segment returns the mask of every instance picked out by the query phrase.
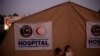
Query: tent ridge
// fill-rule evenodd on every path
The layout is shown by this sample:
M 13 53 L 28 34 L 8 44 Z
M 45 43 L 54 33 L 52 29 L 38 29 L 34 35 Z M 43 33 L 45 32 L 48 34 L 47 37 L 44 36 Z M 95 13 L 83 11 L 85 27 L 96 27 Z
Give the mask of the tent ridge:
M 57 7 L 64 5 L 73 4 L 75 5 L 83 8 L 94 12 L 95 13 L 97 12 L 95 11 L 94 11 L 83 6 L 77 4 L 71 1 L 67 1 L 69 2 L 65 2 L 54 6 L 41 11 L 37 12 L 26 17 L 23 17 L 26 18 L 27 18 L 31 16 L 36 15 L 43 12 L 54 8 Z M 19 21 L 23 19 L 22 17 L 22 19 L 19 19 Z M 17 22 L 17 21 L 16 20 L 16 22 Z
M 78 4 L 71 1 L 67 1 L 69 2 L 65 2 L 54 6 L 43 10 L 30 15 L 29 16 L 41 13 L 42 12 L 46 11 L 53 8 L 57 7 L 61 5 L 67 4 L 71 4 L 71 3 L 81 7 L 94 12 L 97 12 L 90 9 Z
M 77 10 L 73 5 L 72 3 L 71 6 L 76 13 L 81 17 L 83 21 L 86 21 L 85 17 L 83 17 L 81 13 L 77 11 Z

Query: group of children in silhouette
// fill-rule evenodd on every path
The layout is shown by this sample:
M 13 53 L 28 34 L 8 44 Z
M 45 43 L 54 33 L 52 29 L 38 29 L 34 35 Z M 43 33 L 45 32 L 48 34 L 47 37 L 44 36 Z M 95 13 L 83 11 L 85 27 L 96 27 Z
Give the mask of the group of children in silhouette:
M 61 52 L 63 51 L 59 48 L 56 48 L 54 52 L 55 52 L 55 55 L 53 56 L 75 56 L 72 50 L 71 51 L 71 47 L 72 46 L 69 45 L 65 46 L 64 53 Z

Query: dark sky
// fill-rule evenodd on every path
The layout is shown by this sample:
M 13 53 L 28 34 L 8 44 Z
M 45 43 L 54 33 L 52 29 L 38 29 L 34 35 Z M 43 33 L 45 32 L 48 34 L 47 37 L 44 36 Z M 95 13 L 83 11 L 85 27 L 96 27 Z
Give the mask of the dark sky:
M 23 16 L 24 15 L 32 14 L 40 11 L 48 8 L 53 6 L 67 1 L 68 0 L 0 0 L 0 12 L 1 14 L 5 14 L 8 15 L 9 14 L 18 13 L 18 14 Z M 100 8 L 100 0 L 71 0 L 71 1 L 84 6 L 93 10 L 98 11 Z

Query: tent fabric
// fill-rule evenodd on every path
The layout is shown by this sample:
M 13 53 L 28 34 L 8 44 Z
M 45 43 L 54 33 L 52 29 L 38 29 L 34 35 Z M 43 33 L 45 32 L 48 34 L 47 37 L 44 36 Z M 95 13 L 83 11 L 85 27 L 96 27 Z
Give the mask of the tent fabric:
M 48 9 L 35 14 L 29 16 L 21 19 L 15 22 L 16 23 L 34 23 L 43 22 L 52 21 L 53 23 L 52 30 L 53 28 L 52 33 L 52 39 L 53 43 L 52 41 L 53 46 L 52 50 L 32 50 L 28 51 L 30 50 L 23 51 L 22 49 L 22 51 L 18 50 L 20 51 L 15 50 L 15 45 L 14 38 L 15 40 L 14 31 L 14 26 L 11 27 L 8 32 L 3 42 L 0 46 L 0 55 L 5 56 L 53 56 L 54 54 L 54 50 L 56 47 L 60 47 L 62 50 L 63 51 L 64 51 L 64 47 L 69 44 L 72 48 L 74 52 L 75 56 L 100 56 L 100 49 L 98 48 L 92 49 L 86 48 L 86 21 L 100 22 L 100 16 L 96 13 L 98 12 L 95 12 L 89 9 L 87 9 L 72 2 L 66 2 Z

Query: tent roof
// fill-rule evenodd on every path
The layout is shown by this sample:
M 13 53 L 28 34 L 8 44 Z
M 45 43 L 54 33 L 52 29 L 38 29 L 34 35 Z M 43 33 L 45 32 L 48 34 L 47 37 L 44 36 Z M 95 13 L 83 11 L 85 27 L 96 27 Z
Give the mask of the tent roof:
M 42 16 L 45 16 L 45 13 L 49 14 L 51 14 L 49 17 L 51 17 L 51 15 L 53 16 L 54 14 L 58 14 L 58 11 L 62 11 L 62 14 L 63 12 L 70 13 L 70 12 L 67 12 L 68 11 L 74 10 L 76 13 L 78 13 L 80 16 L 83 16 L 83 15 L 85 16 L 84 14 L 86 14 L 86 13 L 90 13 L 91 15 L 95 15 L 97 18 L 100 17 L 100 16 L 99 17 L 97 12 L 90 9 L 72 2 L 67 2 L 57 5 L 47 9 L 28 16 L 30 16 L 25 17 L 15 22 L 20 22 L 21 21 L 25 22 L 26 21 L 28 22 L 27 20 L 30 20 L 31 21 L 31 19 L 34 19 L 32 22 L 35 21 L 36 22 L 35 20 L 37 19 L 38 20 L 38 18 L 35 18 L 35 17 L 37 17 L 37 16 L 40 17 L 41 19 L 40 21 L 43 20 Z M 70 7 L 71 10 L 68 10 L 68 7 Z M 53 11 L 54 10 L 54 12 L 49 12 L 49 11 Z M 85 19 L 85 17 L 83 17 Z M 88 20 L 87 18 L 86 20 Z M 44 15 L 43 14 L 44 14 Z M 38 15 L 39 15 L 39 16 Z M 35 18 L 35 19 L 34 18 Z

